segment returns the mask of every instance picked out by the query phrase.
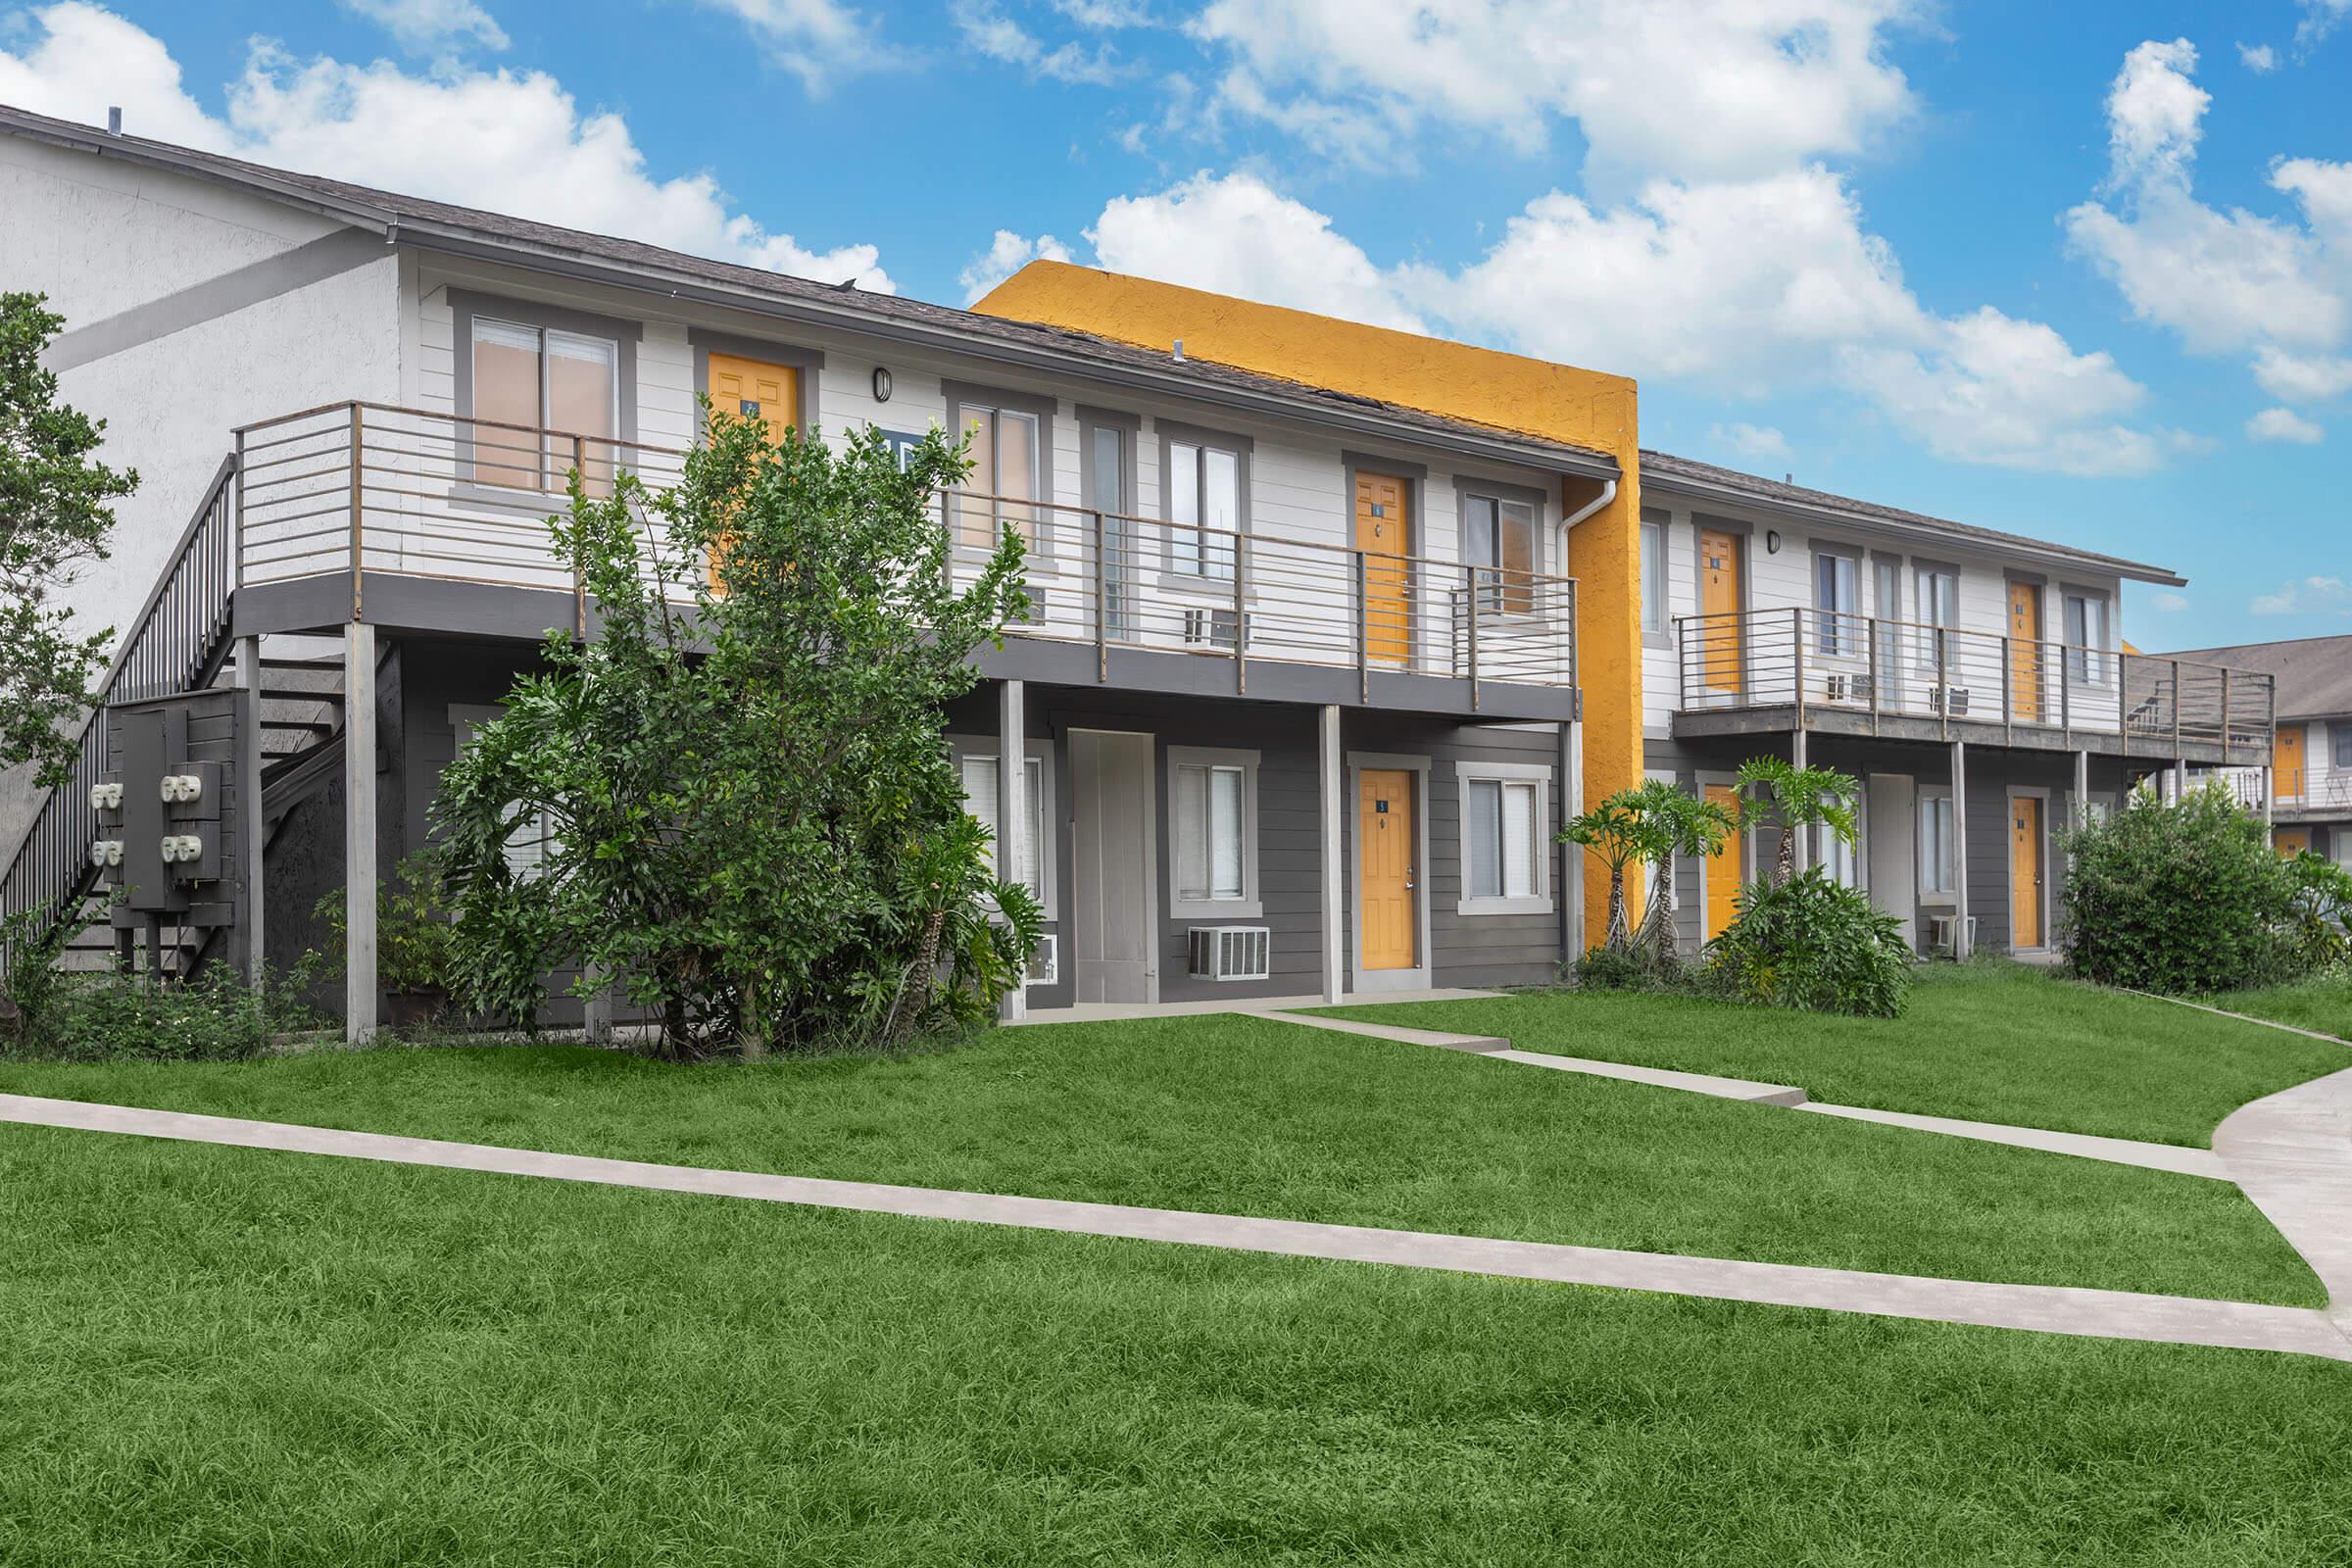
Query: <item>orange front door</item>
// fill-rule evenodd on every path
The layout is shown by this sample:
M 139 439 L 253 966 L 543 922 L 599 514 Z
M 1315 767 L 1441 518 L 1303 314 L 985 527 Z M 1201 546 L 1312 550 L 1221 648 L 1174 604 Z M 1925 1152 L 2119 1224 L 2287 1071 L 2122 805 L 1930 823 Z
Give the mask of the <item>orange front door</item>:
M 1742 836 L 1736 832 L 1728 834 L 1720 851 L 1706 861 L 1705 937 L 1710 941 L 1735 922 L 1738 913 L 1737 897 L 1742 884 L 1743 868 Z M 1704 787 L 1705 798 L 1736 813 L 1739 805 L 1734 788 L 1710 783 Z
M 2309 850 L 2311 846 L 2311 833 L 2308 827 L 2281 827 L 2275 830 L 2274 846 L 2277 853 L 2282 858 L 2288 858 Z
M 1361 898 L 1361 967 L 1367 971 L 1415 968 L 1418 929 L 1416 895 L 1414 776 L 1410 771 L 1366 769 L 1359 774 L 1359 883 Z
M 1364 636 L 1368 657 L 1379 663 L 1401 664 L 1408 661 L 1412 632 L 1408 578 L 1411 544 L 1407 481 L 1391 475 L 1359 471 L 1356 477 L 1355 510 L 1355 546 L 1364 556 Z
M 2040 586 L 2030 582 L 2014 581 L 2009 585 L 2009 607 L 2012 717 L 2020 720 L 2039 722 L 2042 709 L 2041 644 L 2042 603 Z
M 780 443 L 786 430 L 799 423 L 799 369 L 792 368 L 712 352 L 709 357 L 708 390 L 713 416 L 759 420 L 767 427 L 770 441 Z
M 2276 729 L 2274 745 L 2274 793 L 2276 800 L 2299 801 L 2305 796 L 2306 782 L 2305 750 L 2305 727 L 2298 724 L 2282 724 Z
M 1698 533 L 1700 609 L 1696 653 L 1704 690 L 1737 693 L 1742 689 L 1743 662 L 1741 561 L 1739 537 L 1728 532 L 1702 528 Z
M 2011 799 L 2012 836 L 2012 948 L 2022 950 L 2044 946 L 2042 800 L 2037 797 L 2021 796 Z

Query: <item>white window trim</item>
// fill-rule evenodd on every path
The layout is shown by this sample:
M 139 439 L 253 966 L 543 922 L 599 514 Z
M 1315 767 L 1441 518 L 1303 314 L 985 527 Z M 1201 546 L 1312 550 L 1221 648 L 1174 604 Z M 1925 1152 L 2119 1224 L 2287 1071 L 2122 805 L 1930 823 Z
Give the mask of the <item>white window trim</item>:
M 1259 876 L 1258 751 L 1170 746 L 1166 749 L 1163 781 L 1168 821 L 1169 891 L 1168 911 L 1171 919 L 1227 920 L 1255 920 L 1264 917 Z M 1186 827 L 1176 809 L 1177 776 L 1181 766 L 1239 767 L 1243 773 L 1242 849 L 1243 894 L 1241 898 L 1189 900 L 1179 896 L 1180 836 Z
M 1671 518 L 1663 515 L 1650 515 L 1639 519 L 1637 569 L 1641 576 L 1640 610 L 1642 629 L 1650 642 L 1665 642 L 1672 618 L 1669 597 L 1668 563 L 1671 558 Z M 1656 542 L 1656 570 L 1653 581 L 1650 544 L 1653 529 Z
M 1920 905 L 1939 907 L 1957 905 L 1957 881 L 1962 872 L 1956 863 L 1951 869 L 1952 885 L 1939 887 L 1933 884 L 1930 869 L 1931 851 L 1928 834 L 1920 831 L 1926 805 L 1930 800 L 1941 800 L 1951 807 L 1952 795 L 1949 787 L 1930 788 L 1922 786 L 1916 789 L 1914 810 L 1914 834 L 1916 841 L 1916 895 Z M 1955 813 L 1950 834 L 1956 858 L 1960 825 Z
M 1055 790 L 1053 741 L 1033 738 L 1025 743 L 1026 757 L 1039 762 L 1037 801 L 1031 807 L 1032 817 L 1043 826 L 1037 853 L 1043 919 L 1050 923 L 1058 919 L 1057 891 L 1057 818 L 1054 812 Z M 1001 748 L 995 737 L 948 736 L 952 760 L 959 772 L 966 760 L 998 760 Z
M 1461 916 L 1554 913 L 1551 867 L 1553 769 L 1550 765 L 1480 760 L 1456 761 L 1457 895 L 1456 912 Z M 1536 782 L 1534 894 L 1514 897 L 1470 895 L 1469 790 L 1473 782 Z

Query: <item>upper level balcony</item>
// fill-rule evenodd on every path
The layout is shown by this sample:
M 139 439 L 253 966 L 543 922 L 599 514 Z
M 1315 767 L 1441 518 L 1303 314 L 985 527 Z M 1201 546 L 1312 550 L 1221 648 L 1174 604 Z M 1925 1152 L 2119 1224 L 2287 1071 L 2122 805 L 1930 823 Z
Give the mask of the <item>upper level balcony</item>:
M 1674 733 L 1696 736 L 1797 730 L 1994 744 L 2045 750 L 2082 750 L 2157 760 L 2261 766 L 2271 761 L 2276 695 L 2273 677 L 2218 665 L 1966 629 L 1792 607 L 1677 617 L 1678 701 Z
M 979 662 L 991 675 L 1170 692 L 1401 708 L 1512 720 L 1576 717 L 1575 580 L 1501 564 L 1475 564 L 1094 510 L 1027 497 L 958 491 L 934 497 L 942 526 L 952 531 L 959 579 L 977 572 L 1003 528 L 1024 537 L 1030 616 Z M 621 471 L 658 490 L 676 483 L 685 454 L 679 449 L 353 401 L 262 422 L 237 431 L 237 632 L 317 631 L 354 618 L 416 631 L 536 638 L 553 626 L 590 632 L 595 610 L 551 543 L 548 524 L 576 469 L 590 495 L 608 494 Z M 648 559 L 668 548 L 657 515 L 643 518 Z M 1333 540 L 1347 537 L 1346 518 L 1334 517 Z

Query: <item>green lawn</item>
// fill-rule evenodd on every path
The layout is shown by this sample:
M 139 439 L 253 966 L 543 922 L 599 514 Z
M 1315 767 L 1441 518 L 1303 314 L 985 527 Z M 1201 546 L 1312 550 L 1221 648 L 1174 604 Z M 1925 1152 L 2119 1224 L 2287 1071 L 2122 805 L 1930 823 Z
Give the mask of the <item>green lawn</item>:
M 2257 1210 L 2228 1183 L 1839 1121 L 1240 1016 L 1000 1030 L 959 1051 L 906 1060 L 853 1059 L 679 1068 L 579 1048 L 393 1049 L 216 1065 L 0 1065 L 2 1090 L 660 1161 L 1907 1273 L 2319 1304 L 2320 1285 Z
M 2299 1357 L 2090 1341 L 1264 1257 L 24 1128 L 0 1127 L 0 1313 L 9 1325 L 0 1394 L 0 1556 L 15 1568 L 173 1565 L 1185 1563 L 1744 1565 L 2343 1562 L 2352 1531 L 2352 1367 Z
M 2096 990 L 2021 964 L 1922 967 L 1903 1019 L 1888 1021 L 1824 1016 L 1668 997 L 1533 991 L 1498 1000 L 1345 1007 L 1340 1015 L 1418 1026 L 1502 1035 L 1524 1050 L 1799 1085 L 1817 1101 L 2203 1147 L 2220 1121 L 2244 1102 L 2352 1064 L 2352 1051 L 2146 999 Z
M 2225 993 L 2197 1000 L 2214 1006 L 2352 1040 L 2352 975 L 2337 973 L 2293 984 L 2270 988 Z

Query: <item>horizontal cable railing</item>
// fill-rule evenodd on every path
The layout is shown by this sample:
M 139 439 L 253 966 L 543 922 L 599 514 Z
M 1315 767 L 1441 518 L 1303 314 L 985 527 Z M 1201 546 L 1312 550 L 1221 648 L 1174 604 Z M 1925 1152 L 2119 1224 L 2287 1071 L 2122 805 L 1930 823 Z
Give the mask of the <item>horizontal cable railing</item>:
M 218 669 L 227 636 L 236 563 L 232 459 L 216 472 L 162 576 L 132 623 L 132 631 L 98 689 L 101 706 L 83 720 L 70 780 L 48 794 L 0 882 L 0 920 L 37 909 L 58 917 L 88 895 L 97 878 L 89 857 L 99 821 L 91 794 L 106 765 L 105 706 L 153 698 L 195 688 Z M 6 970 L 10 955 L 0 948 L 0 974 Z
M 2190 745 L 2269 752 L 2275 717 L 2275 681 L 2269 675 L 2163 657 L 2130 654 L 1984 631 L 1792 607 L 1677 617 L 1679 707 L 1687 712 L 1788 706 L 1801 721 L 1809 710 L 1891 717 L 2116 736 L 2127 752 L 2168 757 Z
M 1107 679 L 1114 651 L 1141 650 L 1230 660 L 1243 692 L 1252 660 L 1356 668 L 1367 688 L 1374 671 L 1398 670 L 1464 680 L 1483 683 L 1575 684 L 1575 580 L 1508 566 L 1466 564 L 999 495 L 956 490 L 933 499 L 955 545 L 958 580 L 975 578 L 1004 528 L 1023 536 L 1029 614 L 1017 634 L 1095 646 L 1098 679 Z M 357 613 L 368 572 L 580 593 L 547 529 L 575 468 L 591 494 L 605 494 L 624 470 L 656 490 L 677 483 L 686 454 L 678 449 L 359 402 L 336 405 L 247 427 L 238 433 L 245 471 L 241 559 L 245 584 L 346 575 Z M 656 518 L 646 518 L 648 552 L 668 549 Z

